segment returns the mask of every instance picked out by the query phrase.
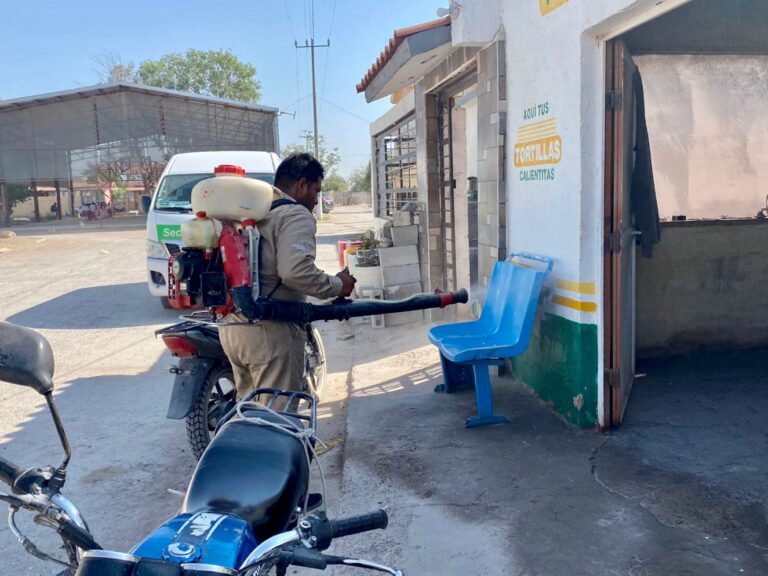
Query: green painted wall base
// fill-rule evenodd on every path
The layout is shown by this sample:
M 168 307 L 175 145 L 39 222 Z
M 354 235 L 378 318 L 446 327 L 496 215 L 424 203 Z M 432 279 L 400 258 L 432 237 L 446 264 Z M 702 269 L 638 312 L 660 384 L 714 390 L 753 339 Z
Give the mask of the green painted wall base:
M 589 428 L 597 425 L 597 391 L 598 341 L 596 325 L 580 324 L 552 314 L 544 314 L 535 327 L 527 353 L 511 361 L 512 375 L 531 388 L 554 410 L 565 417 L 571 423 L 582 428 Z

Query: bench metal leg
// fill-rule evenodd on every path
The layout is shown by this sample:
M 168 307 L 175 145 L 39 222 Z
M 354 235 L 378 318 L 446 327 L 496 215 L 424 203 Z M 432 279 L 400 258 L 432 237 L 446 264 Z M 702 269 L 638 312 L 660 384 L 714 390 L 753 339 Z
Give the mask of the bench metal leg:
M 510 419 L 501 415 L 494 415 L 492 394 L 489 367 L 490 363 L 477 363 L 473 365 L 475 380 L 475 385 L 477 416 L 466 420 L 465 427 L 470 428 L 493 424 L 508 423 Z
M 434 392 L 439 393 L 450 393 L 460 389 L 472 387 L 474 383 L 472 368 L 471 366 L 454 363 L 449 360 L 441 353 L 440 357 L 443 377 L 444 382 L 435 386 Z

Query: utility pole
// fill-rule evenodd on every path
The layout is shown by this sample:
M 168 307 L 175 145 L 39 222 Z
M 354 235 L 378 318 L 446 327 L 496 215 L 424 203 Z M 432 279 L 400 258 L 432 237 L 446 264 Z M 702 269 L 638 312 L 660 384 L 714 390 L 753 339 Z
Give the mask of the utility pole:
M 300 137 L 301 138 L 305 139 L 306 142 L 305 147 L 308 152 L 310 149 L 310 141 L 313 136 L 311 131 L 305 130 Z
M 297 49 L 302 48 L 309 48 L 311 52 L 312 86 L 314 121 L 314 157 L 319 160 L 319 139 L 318 126 L 317 103 L 316 85 L 315 62 L 315 48 L 327 48 L 331 46 L 329 40 L 324 44 L 316 45 L 313 37 L 310 42 L 305 41 L 305 45 L 299 45 L 295 40 L 295 46 Z M 321 196 L 318 206 L 318 216 L 321 221 L 323 218 L 323 204 Z

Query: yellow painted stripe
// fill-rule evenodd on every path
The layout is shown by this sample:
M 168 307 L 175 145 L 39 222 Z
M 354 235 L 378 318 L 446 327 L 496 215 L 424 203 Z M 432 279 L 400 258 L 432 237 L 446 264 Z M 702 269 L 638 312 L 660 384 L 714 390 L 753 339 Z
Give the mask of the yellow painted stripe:
M 545 130 L 554 130 L 557 126 L 557 121 L 553 120 L 551 124 L 544 124 L 540 126 L 530 127 L 532 126 L 518 126 L 517 131 L 518 134 L 534 134 L 537 132 L 541 132 Z
M 597 312 L 597 303 L 593 302 L 584 302 L 562 296 L 556 295 L 552 298 L 554 303 L 562 306 L 585 312 Z
M 527 143 L 532 142 L 544 141 L 559 136 L 555 130 L 551 130 L 546 133 L 543 133 L 539 135 L 529 136 L 522 136 L 518 137 L 516 144 L 523 144 Z
M 517 265 L 521 267 L 532 269 L 538 269 L 537 267 L 530 264 L 519 261 L 513 259 L 509 259 L 508 262 L 512 264 Z
M 538 128 L 534 130 L 528 130 L 518 129 L 517 134 L 521 137 L 536 135 L 549 132 L 557 132 L 557 124 L 552 124 L 554 125 L 545 126 Z
M 557 118 L 552 118 L 547 120 L 531 124 L 519 126 L 517 130 L 519 134 L 520 133 L 529 132 L 533 132 L 538 131 L 543 129 L 556 127 L 557 122 Z
M 526 130 L 518 129 L 518 136 L 527 136 L 536 135 L 544 133 L 556 132 L 557 128 L 556 124 L 552 124 L 554 125 L 545 126 L 538 128 L 535 130 Z
M 570 0 L 540 0 L 540 12 L 543 17 L 560 7 L 566 4 Z
M 558 289 L 564 290 L 581 294 L 596 295 L 597 293 L 597 288 L 595 283 L 581 282 L 572 281 L 564 279 L 556 279 L 556 285 Z

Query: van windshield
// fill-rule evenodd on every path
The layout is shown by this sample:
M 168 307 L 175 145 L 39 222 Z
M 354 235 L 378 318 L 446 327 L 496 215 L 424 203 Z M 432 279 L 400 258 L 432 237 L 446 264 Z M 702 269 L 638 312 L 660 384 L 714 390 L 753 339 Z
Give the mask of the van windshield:
M 207 178 L 213 177 L 211 173 L 204 174 L 185 174 L 167 175 L 162 181 L 157 192 L 155 202 L 154 209 L 160 211 L 191 212 L 192 208 L 191 203 L 191 192 L 193 187 L 199 182 Z M 274 184 L 274 175 L 269 173 L 246 173 L 247 177 L 260 180 L 270 184 Z

